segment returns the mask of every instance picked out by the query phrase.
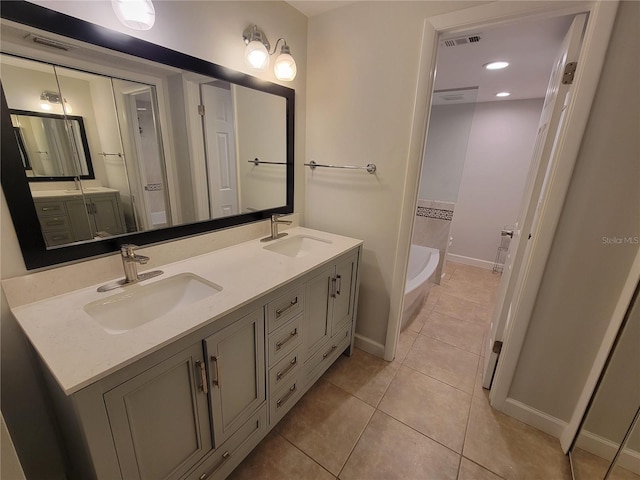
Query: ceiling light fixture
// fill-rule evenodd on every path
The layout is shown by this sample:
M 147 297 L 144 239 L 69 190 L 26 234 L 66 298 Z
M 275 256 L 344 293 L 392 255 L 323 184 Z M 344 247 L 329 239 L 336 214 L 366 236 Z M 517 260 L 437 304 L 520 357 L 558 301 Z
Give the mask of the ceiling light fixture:
M 495 61 L 483 65 L 484 68 L 488 70 L 498 70 L 503 69 L 509 66 L 509 62 L 503 61 Z
M 291 56 L 290 49 L 284 38 L 279 38 L 276 42 L 273 51 L 270 52 L 270 44 L 265 34 L 260 28 L 255 25 L 251 25 L 243 31 L 243 38 L 246 45 L 244 56 L 247 66 L 253 69 L 264 71 L 269 65 L 269 57 L 275 54 L 279 43 L 284 42 L 276 59 L 274 66 L 274 71 L 275 75 L 279 80 L 290 81 L 294 79 L 297 73 L 297 67 L 294 58 Z
M 496 94 L 496 97 L 507 97 L 511 95 L 510 92 L 500 92 Z
M 151 0 L 111 0 L 112 6 L 115 13 L 120 22 L 129 28 L 137 30 L 147 30 L 151 29 L 155 22 L 155 9 Z

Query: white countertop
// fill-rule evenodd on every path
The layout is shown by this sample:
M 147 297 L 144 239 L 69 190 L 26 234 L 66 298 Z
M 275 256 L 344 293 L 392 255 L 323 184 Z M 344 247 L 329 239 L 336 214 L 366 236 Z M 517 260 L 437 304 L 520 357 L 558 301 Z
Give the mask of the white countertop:
M 67 396 L 184 336 L 297 278 L 363 243 L 359 240 L 300 227 L 287 230 L 288 237 L 263 244 L 257 239 L 160 267 L 165 274 L 137 284 L 99 294 L 97 285 L 11 309 L 14 315 L 31 342 Z M 146 324 L 117 335 L 109 334 L 82 309 L 86 304 L 185 272 L 190 272 L 223 287 L 222 291 L 175 312 L 164 315 Z M 267 245 L 290 238 L 295 235 L 307 235 L 331 241 L 305 256 L 293 258 L 263 249 Z
M 89 195 L 104 193 L 108 193 L 119 192 L 118 190 L 106 187 L 87 187 L 82 190 L 83 191 L 71 189 L 51 190 L 40 190 L 42 191 L 35 190 L 31 192 L 33 198 L 43 198 L 72 196 Z

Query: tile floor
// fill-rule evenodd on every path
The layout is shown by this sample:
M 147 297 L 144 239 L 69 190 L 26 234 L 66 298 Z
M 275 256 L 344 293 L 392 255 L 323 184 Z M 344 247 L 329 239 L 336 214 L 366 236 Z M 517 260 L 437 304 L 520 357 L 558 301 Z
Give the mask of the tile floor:
M 516 420 L 491 409 L 486 392 L 481 387 L 483 340 L 487 330 L 500 277 L 484 269 L 447 262 L 442 285 L 433 287 L 426 303 L 416 318 L 401 335 L 396 360 L 390 363 L 357 349 L 351 357 L 342 356 L 231 475 L 232 480 L 276 479 L 281 480 L 331 479 L 474 480 L 516 479 L 571 480 L 568 458 L 562 453 L 558 440 Z

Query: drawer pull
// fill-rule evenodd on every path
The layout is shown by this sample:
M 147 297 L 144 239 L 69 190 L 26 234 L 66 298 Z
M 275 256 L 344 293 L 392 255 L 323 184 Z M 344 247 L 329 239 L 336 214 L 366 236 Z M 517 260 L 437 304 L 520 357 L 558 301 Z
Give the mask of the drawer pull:
M 200 480 L 204 480 L 209 477 L 209 475 L 217 470 L 229 459 L 231 455 L 229 451 L 225 451 L 221 458 L 218 462 L 212 469 L 198 477 L 199 479 Z
M 280 341 L 276 343 L 276 351 L 282 348 L 285 344 L 298 335 L 297 328 L 294 329 L 294 330 L 290 332 L 288 337 L 284 340 Z
M 290 388 L 286 395 L 280 399 L 276 402 L 276 407 L 279 408 L 295 393 L 297 389 L 297 385 L 293 384 Z
M 214 361 L 215 367 L 214 371 L 215 375 L 212 381 L 212 385 L 220 387 L 220 380 L 219 361 L 219 357 L 215 356 L 212 355 L 210 358 L 213 363 Z
M 70 237 L 66 234 L 60 234 L 58 235 L 53 235 L 51 238 L 51 240 L 55 241 L 60 240 L 67 239 Z
M 280 316 L 288 310 L 298 304 L 298 297 L 296 296 L 288 305 L 282 308 L 275 311 L 276 317 Z
M 44 212 L 51 211 L 56 211 L 60 210 L 60 207 L 58 206 L 54 206 L 56 207 L 43 207 L 40 209 Z
M 326 359 L 337 347 L 337 345 L 333 345 L 328 351 L 323 354 L 323 359 Z
M 64 220 L 60 220 L 57 219 L 49 221 L 46 222 L 47 226 L 63 225 L 64 224 Z
M 285 369 L 281 371 L 276 374 L 276 378 L 278 381 L 282 379 L 297 363 L 297 356 L 293 358 Z
M 208 388 L 206 376 L 206 371 L 205 367 L 204 362 L 203 362 L 199 360 L 195 362 L 200 374 L 200 382 L 201 382 L 199 387 L 201 391 L 205 394 L 209 393 L 208 392 Z

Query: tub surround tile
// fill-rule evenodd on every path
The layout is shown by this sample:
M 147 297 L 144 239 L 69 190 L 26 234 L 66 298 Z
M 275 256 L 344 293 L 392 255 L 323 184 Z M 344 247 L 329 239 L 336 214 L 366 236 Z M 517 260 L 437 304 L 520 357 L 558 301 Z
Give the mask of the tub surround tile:
M 532 427 L 492 409 L 486 398 L 474 396 L 471 411 L 463 453 L 464 456 L 506 479 L 530 480 L 539 479 L 572 480 L 568 460 L 562 451 L 558 440 Z
M 277 432 L 307 455 L 334 475 L 338 475 L 372 416 L 375 409 L 347 392 L 321 378 L 278 424 L 275 428 Z
M 482 342 L 486 328 L 479 324 L 461 320 L 435 311 L 430 313 L 420 332 L 422 334 L 441 341 L 448 344 L 478 355 L 481 353 Z
M 425 324 L 433 308 L 433 304 L 427 304 L 425 303 L 422 308 L 411 322 L 406 328 L 414 332 L 419 333 Z
M 401 365 L 396 362 L 389 362 L 356 348 L 351 357 L 343 355 L 334 363 L 324 375 L 324 379 L 339 387 L 370 405 L 376 408 Z
M 479 357 L 476 355 L 423 335 L 418 335 L 405 360 L 404 365 L 470 394 L 473 392 Z
M 501 480 L 502 477 L 500 477 L 492 472 L 473 462 L 463 457 L 461 461 L 460 469 L 458 477 L 458 480 Z
M 471 395 L 461 391 L 412 369 L 402 366 L 379 404 L 379 409 L 396 419 L 460 454 L 462 450 L 471 401 Z
M 339 476 L 340 480 L 394 480 L 432 479 L 445 480 L 456 480 L 460 456 L 452 451 L 380 411 L 376 411 L 357 445 Z
M 332 480 L 336 478 L 273 430 L 229 476 L 228 480 L 253 480 L 259 478 L 263 480 L 292 480 L 305 479 Z

